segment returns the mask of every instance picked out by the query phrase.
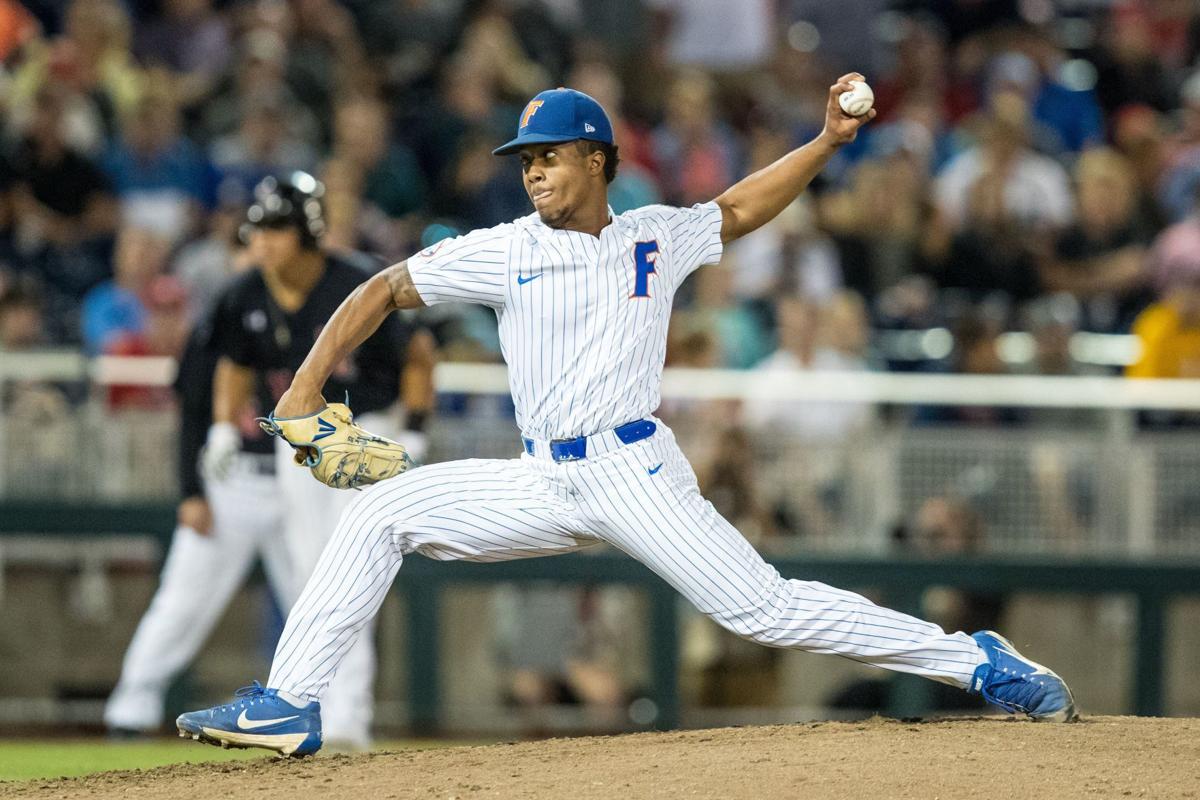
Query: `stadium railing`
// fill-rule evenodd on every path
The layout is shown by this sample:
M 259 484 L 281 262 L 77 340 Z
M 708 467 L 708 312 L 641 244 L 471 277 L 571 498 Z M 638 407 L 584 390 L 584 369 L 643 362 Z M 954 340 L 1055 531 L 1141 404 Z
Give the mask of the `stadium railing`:
M 665 376 L 663 412 L 706 482 L 729 457 L 713 441 L 725 426 L 745 427 L 754 484 L 780 525 L 756 532 L 756 542 L 786 576 L 881 590 L 887 603 L 916 612 L 928 587 L 1091 594 L 1128 593 L 1137 599 L 1136 642 L 1129 710 L 1148 715 L 1164 712 L 1166 608 L 1174 596 L 1200 593 L 1200 446 L 1200 427 L 1189 427 L 1189 415 L 1200 411 L 1200 381 L 1137 381 L 1118 378 L 799 372 L 792 374 L 670 369 Z M 62 415 L 59 428 L 37 428 L 39 451 L 27 451 L 29 426 L 5 413 L 0 430 L 0 531 L 11 545 L 17 533 L 170 535 L 174 417 L 170 409 L 111 409 L 108 392 L 115 385 L 166 386 L 174 370 L 169 360 L 83 359 L 60 353 L 52 359 L 0 360 L 0 388 L 15 381 L 81 382 L 87 398 Z M 396 587 L 407 597 L 410 719 L 415 730 L 433 731 L 442 719 L 437 619 L 443 590 L 453 584 L 545 581 L 572 584 L 625 583 L 642 587 L 649 596 L 655 725 L 668 728 L 679 722 L 677 597 L 660 579 L 625 557 L 605 553 L 481 566 L 409 560 Z M 431 433 L 432 458 L 511 457 L 518 446 L 504 366 L 448 363 L 437 367 L 442 410 Z M 959 502 L 976 521 L 965 541 L 949 547 L 920 541 L 917 520 L 931 499 Z M 1008 409 L 1007 424 L 943 424 L 933 409 Z M 902 716 L 922 709 L 922 684 L 899 679 L 889 708 Z M 844 422 L 849 409 L 855 422 L 841 439 L 804 420 Z M 91 457 L 98 447 L 106 447 L 104 460 Z

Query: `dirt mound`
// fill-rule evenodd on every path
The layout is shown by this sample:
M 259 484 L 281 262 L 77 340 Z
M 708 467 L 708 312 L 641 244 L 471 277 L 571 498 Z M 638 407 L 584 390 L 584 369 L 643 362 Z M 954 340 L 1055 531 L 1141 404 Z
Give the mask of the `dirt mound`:
M 83 778 L 0 785 L 0 798 L 243 798 L 345 798 L 355 800 L 431 798 L 593 799 L 802 797 L 811 800 L 826 798 L 1055 798 L 1200 798 L 1200 720 L 1096 717 L 1071 726 L 989 718 L 910 722 L 877 719 L 861 723 L 822 723 L 559 740 L 438 750 L 178 766 L 142 772 L 107 773 Z

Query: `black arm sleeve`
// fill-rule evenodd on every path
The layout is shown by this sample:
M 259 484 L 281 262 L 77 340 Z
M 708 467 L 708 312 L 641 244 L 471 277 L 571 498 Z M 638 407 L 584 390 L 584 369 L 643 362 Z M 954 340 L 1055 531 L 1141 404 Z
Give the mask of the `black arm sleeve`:
M 199 453 L 205 442 L 212 417 L 212 394 L 213 378 L 219 354 L 212 345 L 212 320 L 210 316 L 192 332 L 180 364 L 174 388 L 179 398 L 180 420 L 179 459 L 178 465 L 180 486 L 184 498 L 203 494 L 203 485 L 199 472 Z

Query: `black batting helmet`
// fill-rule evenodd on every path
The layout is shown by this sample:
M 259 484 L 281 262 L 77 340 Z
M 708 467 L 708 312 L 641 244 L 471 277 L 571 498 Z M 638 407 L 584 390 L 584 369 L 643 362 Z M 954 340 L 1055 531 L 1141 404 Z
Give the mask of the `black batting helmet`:
M 277 228 L 295 227 L 300 233 L 302 246 L 314 249 L 326 228 L 322 200 L 325 190 L 322 183 L 306 172 L 295 171 L 285 178 L 279 179 L 269 175 L 254 188 L 254 201 L 247 211 L 247 226 Z

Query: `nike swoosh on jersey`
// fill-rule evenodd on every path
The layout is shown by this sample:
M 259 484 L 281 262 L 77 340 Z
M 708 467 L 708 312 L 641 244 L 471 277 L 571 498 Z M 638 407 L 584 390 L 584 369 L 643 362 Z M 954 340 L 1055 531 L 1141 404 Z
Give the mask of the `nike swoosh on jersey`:
M 252 720 L 247 717 L 247 711 L 243 710 L 237 719 L 237 724 L 240 729 L 245 730 L 253 730 L 285 722 L 298 719 L 299 715 L 273 719 L 259 720 Z
M 662 468 L 663 464 L 662 462 L 656 466 L 652 468 L 647 469 L 649 475 L 653 476 Z
M 517 277 L 517 281 L 519 285 L 524 285 L 534 280 L 542 275 L 544 273 L 538 273 L 527 277 L 519 275 Z

